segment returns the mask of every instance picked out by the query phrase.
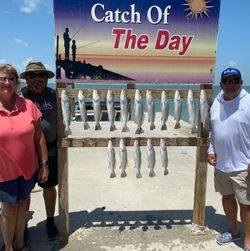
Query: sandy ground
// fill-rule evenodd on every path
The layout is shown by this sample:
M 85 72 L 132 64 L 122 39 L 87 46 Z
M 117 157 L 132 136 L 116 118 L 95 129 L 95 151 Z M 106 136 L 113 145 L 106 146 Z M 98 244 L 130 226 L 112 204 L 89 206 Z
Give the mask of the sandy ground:
M 168 147 L 169 164 L 168 166 L 169 174 L 164 176 L 160 161 L 160 147 L 155 146 L 156 156 L 155 177 L 151 178 L 148 175 L 149 171 L 147 166 L 146 147 L 141 147 L 142 155 L 142 179 L 135 179 L 136 172 L 133 166 L 133 147 L 127 147 L 129 164 L 127 170 L 127 177 L 120 178 L 120 169 L 116 168 L 117 178 L 110 179 L 110 171 L 108 167 L 107 151 L 106 147 L 98 148 L 68 148 L 69 164 L 69 203 L 70 233 L 68 242 L 62 239 L 52 242 L 47 241 L 45 229 L 45 212 L 41 189 L 37 187 L 33 190 L 29 217 L 29 248 L 34 251 L 70 250 L 97 251 L 150 251 L 207 250 L 211 251 L 236 250 L 242 250 L 242 240 L 222 247 L 216 244 L 215 239 L 219 232 L 227 230 L 226 220 L 223 211 L 219 195 L 213 191 L 213 167 L 208 166 L 207 192 L 206 199 L 206 217 L 205 230 L 201 232 L 192 231 L 192 215 L 194 192 L 196 152 L 196 147 Z M 164 135 L 176 137 L 185 135 L 195 136 L 190 134 L 191 126 L 186 123 L 182 122 L 182 129 L 173 130 L 173 119 L 168 120 L 168 132 L 161 132 L 159 128 L 160 122 L 157 116 L 157 128 L 153 133 L 146 128 L 150 126 L 145 121 L 145 132 L 143 136 L 148 137 Z M 82 137 L 95 133 L 95 137 L 109 136 L 107 122 L 102 122 L 103 130 L 99 132 L 95 132 L 91 123 L 91 131 L 83 132 L 81 122 L 72 122 L 73 137 Z M 117 122 L 118 131 L 112 132 L 112 136 L 121 136 L 121 125 Z M 130 121 L 129 126 L 131 132 L 123 136 L 134 135 L 135 127 Z M 116 157 L 119 164 L 118 147 L 116 150 Z M 58 224 L 58 210 L 55 217 Z

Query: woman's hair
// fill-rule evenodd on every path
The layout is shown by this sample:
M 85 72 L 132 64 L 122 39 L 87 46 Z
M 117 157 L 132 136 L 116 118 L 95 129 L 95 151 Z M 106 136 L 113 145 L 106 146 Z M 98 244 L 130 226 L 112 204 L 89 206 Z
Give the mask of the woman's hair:
M 14 76 L 16 79 L 16 83 L 18 83 L 18 73 L 16 69 L 10 64 L 0 64 L 0 72 L 4 72 L 5 73 L 14 75 Z

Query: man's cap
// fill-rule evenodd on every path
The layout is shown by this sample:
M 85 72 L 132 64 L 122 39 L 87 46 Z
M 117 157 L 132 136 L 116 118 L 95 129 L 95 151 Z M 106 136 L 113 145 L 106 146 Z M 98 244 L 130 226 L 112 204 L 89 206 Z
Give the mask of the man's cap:
M 32 61 L 28 63 L 26 67 L 25 71 L 20 74 L 20 78 L 26 78 L 26 75 L 30 73 L 35 72 L 43 73 L 43 72 L 47 74 L 47 76 L 49 79 L 54 77 L 55 76 L 53 72 L 46 69 L 44 65 L 40 62 L 36 61 Z
M 235 68 L 228 68 L 224 70 L 223 70 L 221 74 L 221 81 L 225 79 L 227 77 L 231 76 L 235 76 L 239 78 L 241 81 L 241 74 L 239 70 Z

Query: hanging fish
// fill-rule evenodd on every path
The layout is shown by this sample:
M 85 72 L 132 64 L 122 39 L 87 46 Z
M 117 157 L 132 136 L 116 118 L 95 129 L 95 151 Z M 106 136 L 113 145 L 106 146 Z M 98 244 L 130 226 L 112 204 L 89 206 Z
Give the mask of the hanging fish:
M 135 123 L 137 124 L 137 128 L 135 134 L 140 134 L 144 132 L 142 128 L 141 128 L 143 121 L 144 114 L 143 109 L 143 104 L 142 100 L 143 101 L 139 90 L 137 89 L 135 92 Z
M 106 99 L 107 105 L 108 119 L 110 123 L 110 131 L 112 131 L 117 130 L 116 126 L 114 124 L 115 119 L 115 115 L 114 100 L 112 90 L 108 90 Z
M 78 101 L 80 110 L 81 118 L 83 122 L 84 131 L 85 130 L 90 128 L 90 127 L 88 123 L 87 122 L 87 116 L 86 103 L 84 95 L 82 90 L 79 90 L 78 95 Z
M 167 122 L 169 114 L 169 106 L 167 97 L 166 93 L 167 92 L 163 90 L 161 96 L 161 115 L 162 113 L 161 119 L 162 123 L 161 130 L 167 130 L 166 122 Z
M 115 155 L 115 151 L 111 140 L 109 140 L 108 145 L 108 158 L 109 164 L 108 168 L 111 170 L 110 177 L 111 178 L 117 177 L 116 176 L 115 170 L 116 162 Z
M 119 168 L 122 170 L 121 175 L 121 177 L 126 177 L 127 175 L 126 170 L 128 161 L 127 156 L 127 152 L 125 144 L 124 139 L 121 139 L 119 145 L 119 150 L 120 160 L 120 164 Z
M 203 88 L 200 93 L 200 111 L 201 123 L 203 123 L 203 126 L 206 127 L 208 126 L 209 122 L 209 107 L 207 99 L 206 92 Z
M 70 127 L 71 121 L 71 108 L 70 99 L 67 94 L 66 90 L 62 90 L 61 97 L 61 105 L 62 109 L 63 123 L 65 127 L 65 129 L 64 133 L 66 137 L 72 134 Z
M 150 130 L 156 129 L 155 128 L 155 123 L 154 125 L 155 119 L 155 108 L 154 99 L 152 93 L 152 91 L 151 90 L 147 90 L 146 93 L 146 100 L 148 116 L 148 121 L 150 124 Z
M 141 152 L 140 147 L 137 139 L 136 141 L 135 139 L 134 144 L 134 169 L 135 167 L 137 171 L 136 176 L 136 178 L 142 178 L 141 171 L 140 173 L 141 165 Z
M 193 91 L 190 89 L 188 92 L 187 100 L 188 114 L 189 122 L 192 126 L 191 133 L 195 133 L 197 132 L 196 121 L 196 113 L 195 102 L 193 94 Z
M 181 113 L 182 107 L 182 103 L 180 94 L 178 90 L 175 91 L 174 102 L 174 106 L 175 122 L 174 129 L 177 129 L 181 127 L 180 125 Z
M 93 90 L 93 106 L 94 112 L 95 128 L 93 129 L 97 130 L 101 130 L 101 127 L 99 121 L 100 123 L 102 113 L 101 108 L 101 100 L 99 95 L 97 91 L 98 90 Z
M 148 166 L 149 170 L 150 168 L 149 177 L 154 177 L 155 175 L 154 171 L 155 165 L 155 151 L 150 138 L 149 140 L 148 138 L 147 145 L 147 152 Z
M 128 101 L 125 90 L 122 90 L 120 96 L 120 119 L 122 123 L 122 132 L 128 132 L 129 130 L 128 125 L 127 127 L 127 122 L 129 119 L 128 105 Z
M 162 166 L 164 169 L 164 175 L 167 175 L 169 173 L 168 170 L 168 155 L 167 148 L 165 142 L 165 140 L 164 139 L 160 139 L 160 151 Z

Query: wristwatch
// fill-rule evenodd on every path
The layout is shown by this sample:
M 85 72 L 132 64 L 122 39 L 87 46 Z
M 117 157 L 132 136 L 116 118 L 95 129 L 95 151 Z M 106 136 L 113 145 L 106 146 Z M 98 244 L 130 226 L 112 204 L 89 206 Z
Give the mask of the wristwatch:
M 43 165 L 48 166 L 49 163 L 48 160 L 46 160 L 41 162 L 40 161 L 40 165 Z

